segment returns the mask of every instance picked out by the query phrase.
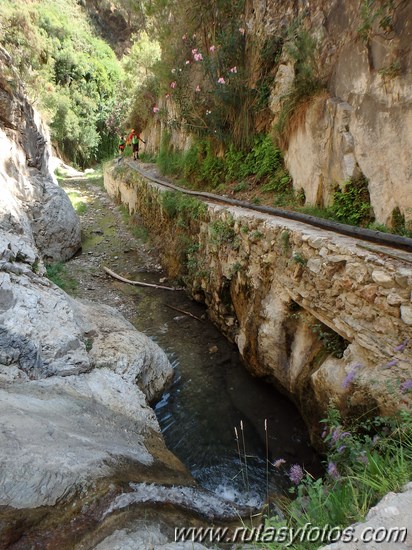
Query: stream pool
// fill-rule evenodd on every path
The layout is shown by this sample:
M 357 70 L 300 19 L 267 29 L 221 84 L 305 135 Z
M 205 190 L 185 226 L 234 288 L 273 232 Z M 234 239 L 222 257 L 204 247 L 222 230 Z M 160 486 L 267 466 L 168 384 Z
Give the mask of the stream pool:
M 250 375 L 241 361 L 236 346 L 227 341 L 207 318 L 204 307 L 189 299 L 185 293 L 134 287 L 136 314 L 132 321 L 136 328 L 155 340 L 165 351 L 174 367 L 175 375 L 171 385 L 154 408 L 168 447 L 186 465 L 200 485 L 223 497 L 245 505 L 260 506 L 268 496 L 272 499 L 290 485 L 287 473 L 291 465 L 297 463 L 313 472 L 319 471 L 319 460 L 310 445 L 308 435 L 303 421 L 294 405 L 270 385 Z M 159 274 L 131 273 L 131 279 L 158 284 Z M 266 457 L 272 462 L 280 457 L 287 461 L 279 470 L 267 462 Z M 204 319 L 199 321 L 172 308 L 183 310 Z

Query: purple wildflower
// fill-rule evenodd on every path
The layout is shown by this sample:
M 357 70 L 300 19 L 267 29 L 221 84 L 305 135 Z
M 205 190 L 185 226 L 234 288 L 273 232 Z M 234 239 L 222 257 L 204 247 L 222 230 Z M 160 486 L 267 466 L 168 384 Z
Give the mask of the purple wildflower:
M 346 448 L 346 445 L 341 445 L 337 450 L 338 453 L 342 453 Z
M 346 376 L 342 384 L 342 387 L 346 389 L 352 384 L 357 374 L 357 372 L 361 367 L 362 369 L 362 364 L 358 363 L 359 364 L 355 364 Z
M 335 463 L 331 462 L 329 462 L 328 467 L 328 473 L 332 478 L 336 480 L 340 478 L 340 476 L 339 472 Z
M 335 443 L 340 439 L 341 435 L 341 427 L 339 426 L 333 430 L 332 433 L 332 441 Z
M 397 365 L 399 361 L 397 360 L 399 359 L 394 359 L 383 365 L 383 367 L 381 368 L 387 369 L 392 367 L 393 366 Z
M 281 459 L 277 459 L 273 464 L 274 467 L 277 468 L 281 468 L 279 467 L 285 463 L 287 462 L 284 459 L 280 458 Z
M 412 390 L 412 379 L 407 379 L 409 380 L 406 380 L 400 384 L 400 389 L 402 393 L 406 393 Z
M 395 347 L 393 351 L 396 352 L 403 352 L 409 343 L 409 338 L 406 338 L 403 342 L 396 347 Z
M 296 485 L 300 485 L 299 484 L 302 480 L 304 475 L 303 471 L 300 465 L 296 464 L 294 464 L 290 469 L 289 473 L 289 477 L 292 482 Z

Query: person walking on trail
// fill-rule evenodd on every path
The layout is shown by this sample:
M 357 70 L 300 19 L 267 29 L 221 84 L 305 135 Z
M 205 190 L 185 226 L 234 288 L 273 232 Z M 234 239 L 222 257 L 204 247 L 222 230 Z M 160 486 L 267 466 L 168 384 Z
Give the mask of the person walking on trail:
M 142 143 L 146 143 L 145 141 L 141 139 L 139 135 L 136 133 L 134 129 L 133 128 L 129 136 L 129 143 L 131 143 L 132 147 L 133 155 L 133 159 L 136 160 L 139 158 L 138 151 L 139 153 L 139 141 L 142 141 Z

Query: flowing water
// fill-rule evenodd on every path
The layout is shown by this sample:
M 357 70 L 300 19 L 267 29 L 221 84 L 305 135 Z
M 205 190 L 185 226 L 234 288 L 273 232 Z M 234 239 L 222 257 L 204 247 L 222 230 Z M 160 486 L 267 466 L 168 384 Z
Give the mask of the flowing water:
M 277 493 L 291 484 L 286 475 L 288 467 L 296 462 L 310 470 L 317 468 L 317 458 L 311 448 L 303 421 L 292 403 L 268 384 L 250 375 L 242 364 L 236 347 L 225 339 L 208 319 L 200 321 L 176 311 L 169 306 L 189 312 L 199 317 L 206 317 L 204 307 L 190 300 L 183 292 L 138 289 L 136 299 L 136 315 L 133 322 L 137 328 L 151 337 L 165 350 L 174 366 L 175 374 L 172 385 L 157 404 L 155 410 L 168 447 L 183 461 L 201 485 L 224 497 L 239 503 L 257 506 L 262 504 L 267 495 Z M 286 463 L 279 471 L 271 465 L 267 468 L 267 457 L 272 461 L 282 457 Z M 160 280 L 148 274 L 134 273 L 132 279 L 153 282 Z

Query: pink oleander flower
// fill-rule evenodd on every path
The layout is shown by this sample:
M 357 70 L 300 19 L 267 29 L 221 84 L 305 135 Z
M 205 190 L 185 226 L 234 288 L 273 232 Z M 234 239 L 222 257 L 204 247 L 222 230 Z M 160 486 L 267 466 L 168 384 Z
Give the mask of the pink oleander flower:
M 237 73 L 237 67 L 235 66 L 231 68 L 230 71 L 232 73 Z
M 220 77 L 217 82 L 220 84 L 224 84 L 226 83 L 224 78 L 222 77 Z
M 170 83 L 170 87 L 173 89 L 176 88 L 177 84 L 176 81 L 174 81 Z
M 159 108 L 156 106 L 154 107 L 153 108 L 153 112 L 155 113 L 159 112 Z
M 213 53 L 216 49 L 216 47 L 217 46 L 213 45 L 211 47 L 210 45 L 209 51 Z
M 243 35 L 244 35 L 246 31 L 245 30 L 242 26 L 240 29 L 239 27 L 239 32 Z
M 201 90 L 200 86 L 198 84 L 195 89 L 196 92 L 200 92 Z
M 201 53 L 198 53 L 194 54 L 194 60 L 197 61 L 202 61 L 203 59 L 203 57 Z

